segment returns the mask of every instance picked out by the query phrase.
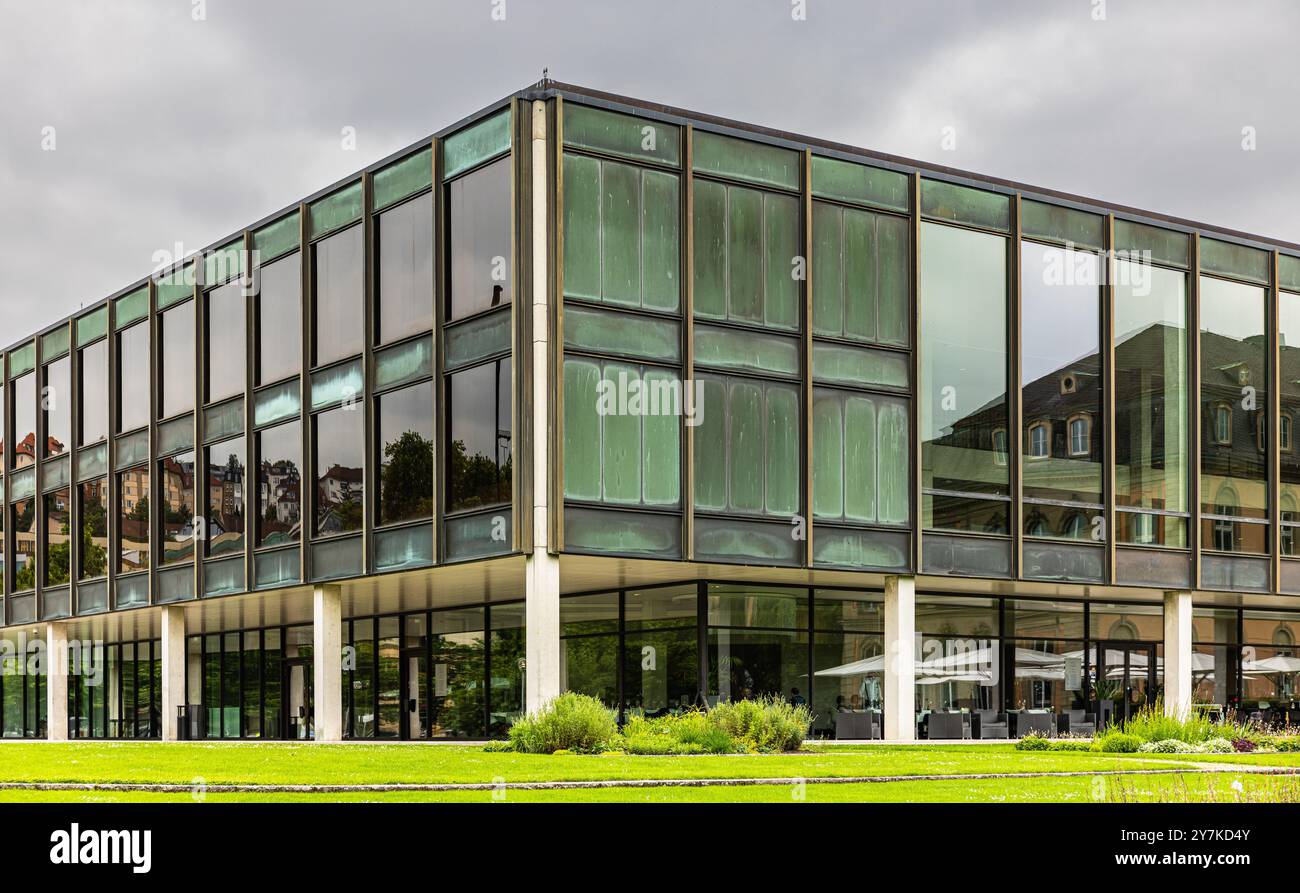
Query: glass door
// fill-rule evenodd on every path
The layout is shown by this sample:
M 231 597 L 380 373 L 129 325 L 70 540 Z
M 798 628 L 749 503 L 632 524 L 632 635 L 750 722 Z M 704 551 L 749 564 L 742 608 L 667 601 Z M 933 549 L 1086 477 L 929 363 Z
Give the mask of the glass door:
M 423 648 L 408 648 L 401 651 L 401 685 L 402 697 L 401 720 L 401 737 L 405 739 L 415 739 L 428 737 L 428 671 L 427 656 Z
M 306 740 L 314 737 L 313 718 L 312 680 L 313 672 L 312 660 L 305 658 L 296 658 L 285 661 L 283 665 L 283 685 L 285 708 L 285 721 L 284 738 L 291 740 Z
M 1123 722 L 1147 705 L 1153 704 L 1159 695 L 1155 645 L 1129 642 L 1102 642 L 1098 647 L 1096 694 L 1099 718 L 1102 723 Z

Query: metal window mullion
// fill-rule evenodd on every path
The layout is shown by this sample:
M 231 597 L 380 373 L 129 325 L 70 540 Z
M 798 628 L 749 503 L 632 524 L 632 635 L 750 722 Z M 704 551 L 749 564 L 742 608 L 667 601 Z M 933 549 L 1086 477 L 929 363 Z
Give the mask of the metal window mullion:
M 241 484 L 243 489 L 242 502 L 244 509 L 243 536 L 243 591 L 251 591 L 254 587 L 254 547 L 260 512 L 258 504 L 257 471 L 254 446 L 255 395 L 259 327 L 256 323 L 260 301 L 260 263 L 255 264 L 255 246 L 251 230 L 245 230 L 243 239 L 245 287 L 244 292 L 245 351 L 244 424 L 244 466 Z M 264 710 L 259 706 L 260 723 L 265 730 Z M 259 675 L 265 677 L 264 669 L 259 656 Z M 204 485 L 205 495 L 208 485 L 205 478 Z M 261 686 L 264 699 L 264 679 Z
M 373 573 L 373 543 L 375 519 L 372 507 L 378 507 L 378 493 L 375 469 L 378 459 L 374 452 L 376 448 L 372 367 L 378 315 L 376 311 L 378 292 L 376 285 L 378 274 L 376 259 L 376 217 L 373 211 L 374 197 L 373 174 L 367 172 L 362 175 L 363 217 L 362 221 L 363 249 L 363 289 L 362 422 L 363 435 L 362 468 L 363 477 L 362 498 L 362 546 L 361 567 L 365 573 Z
M 532 457 L 534 436 L 549 436 L 533 430 L 531 408 L 538 396 L 534 391 L 532 379 L 532 298 L 533 294 L 532 255 L 532 121 L 535 110 L 532 102 L 523 102 L 513 99 L 511 115 L 510 238 L 512 259 L 510 277 L 512 291 L 510 304 L 511 394 L 512 456 Z M 521 551 L 532 542 L 533 470 L 532 461 L 511 461 L 511 550 Z M 548 454 L 551 462 L 550 474 L 554 473 L 554 454 Z M 545 113 L 548 117 L 551 109 L 547 104 Z
M 549 142 L 551 182 L 548 186 L 548 194 L 551 204 L 548 220 L 552 233 L 548 239 L 549 259 L 547 334 L 551 385 L 541 398 L 548 401 L 547 412 L 550 430 L 548 434 L 549 478 L 547 485 L 547 519 L 548 552 L 557 553 L 563 550 L 565 533 L 564 514 L 564 342 L 564 257 L 563 98 L 557 95 L 549 107 L 547 138 Z M 533 297 L 529 295 L 528 300 L 531 308 Z M 534 392 L 532 399 L 539 399 Z
M 150 383 L 149 389 L 148 450 L 145 467 L 148 484 L 148 498 L 149 516 L 146 527 L 147 543 L 145 553 L 148 557 L 146 576 L 148 582 L 146 604 L 154 604 L 155 583 L 159 561 L 153 550 L 159 539 L 155 532 L 159 523 L 160 490 L 157 469 L 158 419 L 162 404 L 161 393 L 163 387 L 161 342 L 160 337 L 161 315 L 157 309 L 157 284 L 155 279 L 150 278 L 148 308 Z
M 1281 417 L 1280 326 L 1279 254 L 1275 249 L 1270 256 L 1270 287 L 1267 292 L 1267 324 L 1266 335 L 1268 354 L 1266 368 L 1266 379 L 1269 386 L 1267 416 L 1265 427 L 1267 438 L 1267 460 L 1265 474 L 1269 521 L 1268 548 L 1270 555 L 1270 591 L 1276 593 L 1281 589 L 1281 538 L 1280 421 Z
M 431 344 L 432 396 L 432 414 L 435 446 L 431 485 L 432 527 L 431 557 L 434 564 L 439 563 L 442 527 L 443 507 L 441 492 L 443 479 L 442 462 L 445 457 L 444 441 L 445 427 L 442 415 L 442 377 L 444 316 L 446 253 L 443 246 L 443 235 L 446 231 L 445 208 L 445 190 L 442 183 L 443 162 L 441 141 L 435 138 L 431 142 L 433 238 L 432 250 L 433 266 L 433 306 Z
M 1191 558 L 1190 588 L 1196 590 L 1201 584 L 1201 404 L 1200 359 L 1200 251 L 1199 234 L 1194 232 L 1190 236 L 1190 263 L 1187 293 L 1187 324 L 1189 376 L 1187 417 L 1188 421 L 1188 488 L 1189 500 L 1188 535 Z
M 804 522 L 803 563 L 806 568 L 813 565 L 813 539 L 814 535 L 813 506 L 813 460 L 814 438 L 812 413 L 813 407 L 812 333 L 813 329 L 812 212 L 812 194 L 811 187 L 812 153 L 810 149 L 804 149 L 801 168 L 800 231 L 799 235 L 803 257 L 802 305 L 801 310 L 803 329 L 801 338 L 802 368 L 801 397 L 802 407 L 801 482 Z M 808 689 L 811 695 L 811 675 Z M 810 662 L 811 666 L 811 640 L 810 636 Z
M 74 617 L 78 612 L 78 586 L 82 561 L 82 539 L 80 533 L 80 505 L 79 492 L 78 455 L 82 440 L 80 380 L 81 354 L 77 341 L 76 322 L 70 322 L 68 396 L 70 442 L 65 450 L 68 466 L 68 500 L 67 511 L 69 521 L 68 560 L 69 613 Z M 93 736 L 93 701 L 92 697 L 92 715 L 90 736 Z
M 1112 584 L 1117 582 L 1116 565 L 1116 440 L 1116 395 L 1114 338 L 1116 259 L 1114 253 L 1114 214 L 1108 214 L 1105 220 L 1104 249 L 1105 277 L 1102 288 L 1102 346 L 1101 350 L 1103 385 L 1102 399 L 1103 489 L 1102 496 L 1105 558 L 1104 581 Z
M 33 380 L 36 390 L 35 436 L 33 445 L 34 505 L 34 526 L 35 538 L 32 556 L 34 572 L 33 582 L 37 621 L 44 618 L 44 578 L 47 562 L 46 547 L 45 494 L 43 484 L 44 455 L 46 446 L 45 373 L 44 364 L 43 338 L 38 336 L 33 339 L 35 362 Z
M 300 529 L 298 546 L 300 555 L 300 581 L 311 580 L 309 538 L 314 526 L 315 507 L 314 458 L 312 446 L 311 379 L 314 315 L 314 250 L 310 242 L 309 207 L 304 201 L 299 207 L 300 243 L 300 305 L 302 328 L 300 349 L 301 353 L 299 382 L 300 388 L 300 413 L 299 417 L 301 457 L 299 488 Z
M 106 468 L 107 474 L 105 494 L 107 552 L 105 574 L 105 598 L 107 610 L 116 610 L 116 579 L 121 555 L 118 534 L 118 521 L 119 501 L 116 468 L 116 447 L 120 410 L 119 365 L 119 334 L 116 328 L 116 301 L 109 301 L 107 305 L 108 311 L 108 343 L 107 347 L 109 416 L 106 445 Z M 118 701 L 120 714 L 120 693 Z
M 204 446 L 206 427 L 204 410 L 208 387 L 209 352 L 210 348 L 208 336 L 209 294 L 205 289 L 206 264 L 199 261 L 195 261 L 196 274 L 195 301 L 195 366 L 194 410 L 192 426 L 193 452 L 193 499 L 192 518 L 202 518 L 202 539 L 195 538 L 198 527 L 191 525 L 193 565 L 191 569 L 194 598 L 200 598 L 203 591 L 203 576 L 202 567 L 207 538 L 207 527 L 212 519 L 206 517 L 208 496 L 206 450 Z
M 688 122 L 682 128 L 682 167 L 680 179 L 680 216 L 679 255 L 681 259 L 682 321 L 681 328 L 683 367 L 683 391 L 689 387 L 694 394 L 695 374 L 694 328 L 694 186 L 693 159 L 693 126 Z M 681 464 L 681 494 L 683 525 L 683 559 L 693 560 L 695 551 L 694 535 L 695 525 L 694 501 L 695 483 L 695 433 L 698 425 L 687 425 L 683 417 L 683 452 Z M 693 412 L 697 414 L 702 411 L 700 407 L 692 406 Z
M 910 328 L 912 351 L 909 370 L 914 394 L 909 421 L 909 434 L 911 446 L 910 491 L 911 512 L 910 525 L 912 534 L 911 561 L 913 573 L 920 573 L 922 569 L 924 519 L 923 462 L 923 450 L 920 415 L 925 404 L 921 380 L 922 348 L 920 326 L 921 302 L 920 263 L 921 222 L 920 207 L 921 172 L 915 170 L 910 176 L 910 250 L 909 254 L 911 299 Z
M 1021 226 L 1021 195 L 1017 192 L 1010 201 L 1012 220 L 1009 248 L 1007 338 L 1007 369 L 1009 392 L 1007 425 L 1008 435 L 1008 462 L 1010 502 L 1009 509 L 1009 531 L 1011 538 L 1011 565 L 1014 579 L 1023 578 L 1023 507 L 1021 502 L 1023 487 L 1023 442 L 1021 362 L 1022 275 Z

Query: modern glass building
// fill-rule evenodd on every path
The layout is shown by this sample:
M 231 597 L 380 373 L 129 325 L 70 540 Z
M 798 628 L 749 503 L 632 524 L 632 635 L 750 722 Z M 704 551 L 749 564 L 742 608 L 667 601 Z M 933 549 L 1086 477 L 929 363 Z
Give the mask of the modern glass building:
M 1152 701 L 1289 718 L 1300 668 L 1300 450 L 1292 445 L 1300 398 L 1300 246 L 566 85 L 543 81 L 372 166 L 3 349 L 3 613 L 0 702 L 5 737 L 483 738 L 502 734 L 513 717 L 567 688 L 597 695 L 628 717 L 765 693 L 808 701 L 819 735 L 984 735 L 1101 722 Z

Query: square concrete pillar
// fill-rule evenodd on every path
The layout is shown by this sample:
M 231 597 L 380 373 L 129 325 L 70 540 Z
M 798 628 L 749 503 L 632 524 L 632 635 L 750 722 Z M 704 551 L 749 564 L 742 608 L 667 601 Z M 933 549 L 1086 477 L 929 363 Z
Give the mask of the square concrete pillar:
M 1188 591 L 1171 591 L 1165 593 L 1163 614 L 1164 620 L 1164 690 L 1163 699 L 1165 715 L 1185 719 L 1190 713 L 1193 701 L 1192 668 L 1192 593 Z
M 544 549 L 537 549 L 526 559 L 526 636 L 525 703 L 527 712 L 533 712 L 560 694 L 560 588 L 559 559 Z
M 315 740 L 329 742 L 342 740 L 342 719 L 341 592 L 337 585 L 321 585 L 314 588 L 313 599 L 313 723 Z
M 186 702 L 185 688 L 186 680 L 186 621 L 183 607 L 174 605 L 161 607 L 161 666 L 162 676 L 161 707 L 162 741 L 178 741 L 178 711 Z
M 68 741 L 68 676 L 69 658 L 66 626 L 51 621 L 46 626 L 46 655 L 44 663 L 46 670 L 45 687 L 46 691 L 47 741 Z
M 884 667 L 884 739 L 898 741 L 910 741 L 916 738 L 914 673 L 915 655 L 915 581 L 913 577 L 889 576 L 885 579 L 884 600 L 884 638 L 886 659 Z

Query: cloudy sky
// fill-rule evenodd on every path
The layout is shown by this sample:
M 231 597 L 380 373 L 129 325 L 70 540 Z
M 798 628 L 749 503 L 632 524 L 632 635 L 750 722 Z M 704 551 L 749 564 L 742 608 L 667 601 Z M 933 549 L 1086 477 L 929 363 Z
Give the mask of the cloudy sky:
M 1300 242 L 1300 126 L 1295 90 L 1300 80 L 1300 5 L 1291 0 L 1104 0 L 1065 0 L 803 0 L 805 18 L 797 19 L 797 0 L 222 0 L 0 0 L 0 252 L 0 345 L 5 345 L 148 274 L 158 251 L 193 251 L 539 78 L 544 65 L 556 79 Z M 344 127 L 356 127 L 355 151 L 340 145 Z M 1243 151 L 1243 128 L 1253 128 L 1255 150 Z M 945 128 L 955 128 L 956 147 L 944 146 Z

